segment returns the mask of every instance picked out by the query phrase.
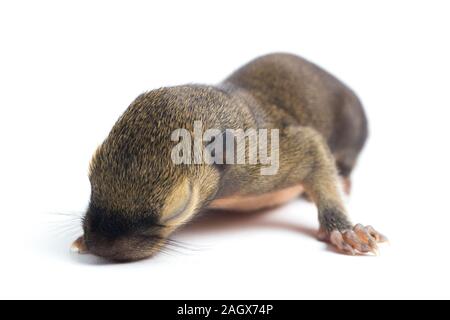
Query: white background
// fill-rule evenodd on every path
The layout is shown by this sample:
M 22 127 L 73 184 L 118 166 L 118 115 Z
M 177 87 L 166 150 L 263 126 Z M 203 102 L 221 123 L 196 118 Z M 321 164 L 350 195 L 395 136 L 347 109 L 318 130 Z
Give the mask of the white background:
M 3 1 L 0 5 L 0 171 L 0 298 L 268 298 L 450 298 L 449 183 L 449 144 L 450 6 L 447 1 L 254 1 L 166 1 Z M 132 264 L 107 264 L 93 257 L 71 255 L 69 248 L 77 233 L 78 221 L 53 214 L 59 212 L 82 214 L 88 202 L 90 190 L 87 174 L 88 163 L 95 148 L 103 140 L 118 117 L 138 94 L 157 87 L 187 83 L 216 84 L 241 65 L 258 56 L 275 51 L 284 51 L 302 55 L 335 74 L 355 90 L 364 102 L 370 120 L 371 136 L 354 176 L 354 191 L 347 205 L 354 221 L 373 225 L 391 238 L 391 245 L 381 247 L 381 257 L 350 257 L 336 254 L 314 238 L 317 220 L 314 206 L 301 200 L 279 209 L 262 214 L 222 214 L 194 223 L 175 236 L 193 249 Z

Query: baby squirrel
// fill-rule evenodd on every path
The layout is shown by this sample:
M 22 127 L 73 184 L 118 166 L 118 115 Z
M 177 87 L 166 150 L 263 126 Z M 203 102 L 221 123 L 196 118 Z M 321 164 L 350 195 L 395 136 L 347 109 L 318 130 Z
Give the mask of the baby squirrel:
M 324 70 L 300 57 L 288 54 L 270 54 L 251 61 L 217 86 L 187 85 L 157 89 L 140 95 L 117 121 L 109 135 L 95 153 L 90 166 L 91 198 L 83 223 L 84 235 L 74 242 L 74 249 L 81 253 L 90 253 L 115 261 L 131 261 L 150 257 L 164 247 L 172 233 L 199 213 L 208 209 L 255 210 L 277 206 L 298 197 L 304 190 L 317 207 L 320 225 L 319 238 L 330 242 L 340 251 L 347 254 L 364 254 L 377 251 L 377 244 L 387 239 L 371 227 L 351 224 L 340 194 L 340 176 L 345 182 L 345 190 L 350 190 L 350 176 L 368 135 L 367 120 L 359 99 L 348 87 Z M 174 131 L 181 128 L 194 135 L 196 121 L 200 121 L 205 129 L 214 128 L 222 132 L 228 129 L 277 129 L 279 136 L 277 151 L 279 155 L 279 168 L 275 175 L 261 175 L 261 163 L 231 165 L 214 163 L 176 164 L 171 160 L 175 143 L 171 138 Z

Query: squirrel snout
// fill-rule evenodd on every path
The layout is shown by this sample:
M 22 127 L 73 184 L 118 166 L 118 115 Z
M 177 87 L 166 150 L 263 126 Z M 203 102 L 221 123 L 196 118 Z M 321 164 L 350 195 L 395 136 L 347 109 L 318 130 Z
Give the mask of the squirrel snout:
M 84 236 L 82 236 L 73 242 L 73 243 L 71 247 L 71 251 L 75 253 L 82 254 L 86 254 L 89 252 L 84 239 Z

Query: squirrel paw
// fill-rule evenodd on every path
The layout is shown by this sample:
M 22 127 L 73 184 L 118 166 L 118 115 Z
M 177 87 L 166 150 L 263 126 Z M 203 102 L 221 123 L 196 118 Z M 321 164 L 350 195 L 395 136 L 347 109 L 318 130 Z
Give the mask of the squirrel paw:
M 330 233 L 324 233 L 322 230 L 319 234 L 319 238 L 322 240 L 327 240 L 341 252 L 347 254 L 352 255 L 372 253 L 378 256 L 378 243 L 388 242 L 387 238 L 378 232 L 371 226 L 365 226 L 358 224 L 352 229 L 343 231 L 335 230 Z

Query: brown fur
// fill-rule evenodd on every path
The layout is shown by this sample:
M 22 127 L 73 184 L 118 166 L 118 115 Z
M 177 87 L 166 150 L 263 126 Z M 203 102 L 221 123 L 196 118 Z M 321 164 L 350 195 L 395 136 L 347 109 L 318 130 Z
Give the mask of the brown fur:
M 338 80 L 315 65 L 299 57 L 287 54 L 272 54 L 255 60 L 237 71 L 218 86 L 188 85 L 154 90 L 139 96 L 120 118 L 105 141 L 96 152 L 91 164 L 90 177 L 92 188 L 91 202 L 85 218 L 83 242 L 90 252 L 113 260 L 135 260 L 150 256 L 163 247 L 171 233 L 209 205 L 233 198 L 259 197 L 302 185 L 318 207 L 321 229 L 328 233 L 337 230 L 344 231 L 350 228 L 338 188 L 338 170 L 348 178 L 367 137 L 367 122 L 360 103 L 354 93 Z M 205 128 L 232 129 L 266 128 L 280 129 L 280 170 L 275 176 L 260 176 L 260 165 L 239 165 L 218 167 L 210 165 L 188 165 L 176 166 L 171 162 L 170 153 L 174 145 L 170 138 L 173 129 L 184 128 L 192 132 L 195 120 L 202 120 Z M 172 217 L 176 210 L 184 211 Z

